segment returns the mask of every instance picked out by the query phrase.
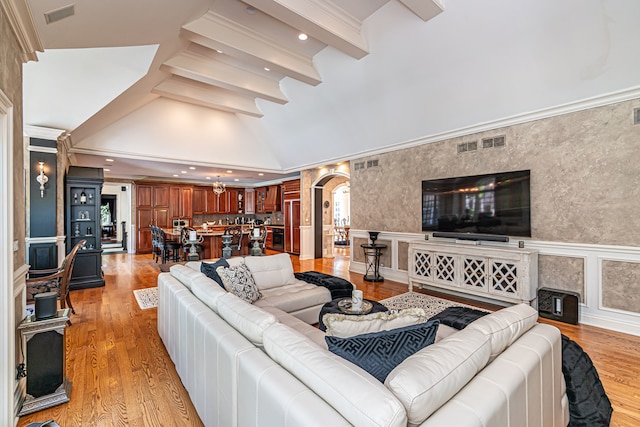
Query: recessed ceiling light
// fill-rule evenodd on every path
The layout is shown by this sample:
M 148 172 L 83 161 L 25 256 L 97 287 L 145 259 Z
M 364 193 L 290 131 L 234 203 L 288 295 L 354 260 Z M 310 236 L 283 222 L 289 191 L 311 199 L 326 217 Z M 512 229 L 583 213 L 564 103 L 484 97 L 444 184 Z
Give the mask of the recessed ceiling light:
M 237 178 L 235 179 L 233 180 L 237 182 L 240 180 Z
M 185 174 L 188 172 L 184 170 L 183 170 L 179 172 L 183 173 L 181 174 Z
M 179 177 L 179 175 L 177 174 L 173 174 L 173 177 Z
M 191 170 L 196 170 L 196 167 L 192 166 L 188 168 Z
M 261 176 L 264 176 L 264 173 L 260 173 L 257 175 Z
M 298 39 L 302 41 L 304 41 L 308 39 L 308 38 L 307 34 L 303 33 L 301 33 L 298 35 Z
M 233 173 L 233 171 L 232 170 L 228 170 L 225 172 L 229 173 Z
M 217 49 L 215 49 L 216 52 L 220 54 L 224 53 L 220 50 L 218 49 Z
M 106 172 L 110 172 L 110 169 L 106 168 L 102 169 Z
M 264 67 L 264 70 L 268 72 L 270 71 L 270 68 L 266 67 Z
M 106 158 L 105 161 L 108 162 L 114 162 L 114 159 L 108 158 Z
M 209 180 L 212 178 L 209 176 L 207 176 L 206 179 Z

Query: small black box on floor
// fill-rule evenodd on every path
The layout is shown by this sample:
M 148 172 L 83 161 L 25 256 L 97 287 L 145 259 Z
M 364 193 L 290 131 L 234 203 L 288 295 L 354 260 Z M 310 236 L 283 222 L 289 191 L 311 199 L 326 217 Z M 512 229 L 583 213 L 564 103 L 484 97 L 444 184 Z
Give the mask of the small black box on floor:
M 542 317 L 567 323 L 578 324 L 579 314 L 579 294 L 574 292 L 567 291 L 548 288 L 540 288 L 538 291 L 538 307 L 539 315 Z
M 36 320 L 47 319 L 55 316 L 57 312 L 57 292 L 47 292 L 34 295 L 35 303 L 35 316 Z

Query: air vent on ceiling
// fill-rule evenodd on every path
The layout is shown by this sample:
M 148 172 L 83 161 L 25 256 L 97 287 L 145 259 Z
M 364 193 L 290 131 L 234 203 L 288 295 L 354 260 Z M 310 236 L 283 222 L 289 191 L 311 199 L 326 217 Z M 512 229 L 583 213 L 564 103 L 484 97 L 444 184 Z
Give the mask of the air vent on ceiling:
M 505 136 L 497 136 L 499 137 L 488 138 L 482 139 L 482 149 L 503 147 L 506 145 L 506 140 Z
M 634 108 L 634 125 L 640 124 L 640 108 L 636 108 L 635 110 Z
M 70 4 L 72 5 L 65 6 L 61 8 L 44 13 L 46 23 L 49 24 L 63 19 L 71 16 L 75 14 L 75 9 L 74 11 L 75 4 Z
M 363 162 L 358 162 L 354 163 L 354 170 L 359 170 L 364 169 L 365 165 L 365 163 Z
M 472 151 L 476 151 L 477 149 L 477 141 L 472 141 L 468 142 L 458 143 L 457 150 L 458 153 L 462 153 Z
M 366 167 L 368 168 L 375 167 L 379 166 L 378 165 L 378 159 L 374 159 L 376 160 L 369 160 L 365 163 L 367 163 Z

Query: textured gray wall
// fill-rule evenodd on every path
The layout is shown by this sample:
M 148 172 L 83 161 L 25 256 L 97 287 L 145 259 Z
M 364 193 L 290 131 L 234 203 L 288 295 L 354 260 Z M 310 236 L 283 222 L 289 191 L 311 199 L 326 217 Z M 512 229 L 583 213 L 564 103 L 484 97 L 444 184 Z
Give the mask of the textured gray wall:
M 582 258 L 578 258 L 558 256 L 540 255 L 538 259 L 538 265 L 539 275 L 538 286 L 574 292 L 580 293 L 580 302 L 585 302 L 585 260 Z
M 602 280 L 603 284 L 602 301 L 604 307 L 635 312 L 640 312 L 640 263 L 603 260 L 602 265 Z
M 421 180 L 527 169 L 531 170 L 532 239 L 581 243 L 640 246 L 640 216 L 638 212 L 640 164 L 640 125 L 632 124 L 632 110 L 640 106 L 640 99 L 628 101 L 467 136 L 396 151 L 353 161 L 379 160 L 379 167 L 354 170 L 352 164 L 351 189 L 352 228 L 357 229 L 370 229 L 400 232 L 421 232 Z M 506 147 L 479 150 L 457 154 L 457 143 L 477 140 L 480 147 L 481 138 L 506 135 Z

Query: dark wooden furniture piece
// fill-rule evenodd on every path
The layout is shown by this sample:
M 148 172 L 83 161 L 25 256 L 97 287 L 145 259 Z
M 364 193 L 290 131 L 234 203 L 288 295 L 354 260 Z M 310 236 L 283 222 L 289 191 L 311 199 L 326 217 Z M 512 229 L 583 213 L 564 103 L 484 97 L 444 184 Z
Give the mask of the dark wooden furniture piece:
M 87 240 L 80 240 L 73 248 L 65 258 L 59 268 L 47 270 L 28 270 L 29 278 L 26 279 L 27 295 L 27 303 L 33 302 L 36 294 L 47 292 L 57 291 L 61 309 L 65 309 L 67 304 L 71 310 L 71 313 L 76 314 L 69 295 L 69 287 L 77 253 L 85 246 Z
M 66 354 L 65 335 L 66 325 L 69 319 L 69 309 L 58 310 L 55 317 L 42 320 L 35 320 L 35 315 L 27 316 L 18 327 L 20 334 L 21 346 L 25 351 L 24 363 L 26 368 L 26 393 L 18 417 L 69 401 L 72 383 L 68 381 L 66 374 Z
M 301 207 L 300 196 L 300 179 L 283 182 L 283 206 L 285 227 L 284 234 L 284 251 L 289 253 L 300 254 L 300 227 L 301 223 L 300 218 Z
M 74 266 L 69 289 L 78 289 L 105 286 L 102 269 L 101 228 L 101 216 L 100 209 L 101 191 L 104 179 L 102 169 L 94 168 L 71 166 L 66 176 L 66 185 L 65 200 L 66 210 L 65 214 L 66 224 L 66 252 L 70 253 L 80 240 L 87 240 L 84 248 L 78 252 Z

